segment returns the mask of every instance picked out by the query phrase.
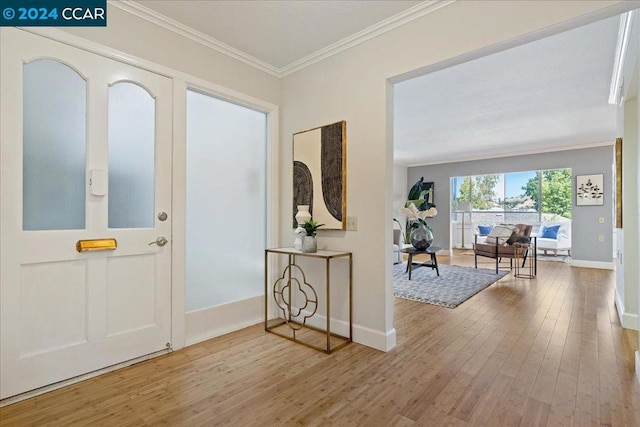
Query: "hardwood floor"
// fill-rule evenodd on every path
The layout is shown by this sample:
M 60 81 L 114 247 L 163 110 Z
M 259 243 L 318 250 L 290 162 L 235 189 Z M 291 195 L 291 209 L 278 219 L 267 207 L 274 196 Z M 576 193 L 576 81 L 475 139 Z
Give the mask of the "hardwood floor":
M 540 262 L 537 280 L 516 279 L 509 275 L 453 310 L 401 299 L 395 301 L 396 348 L 386 354 L 354 343 L 329 356 L 264 332 L 261 324 L 158 358 L 0 409 L 1 426 L 74 425 L 142 426 L 147 425 L 196 426 L 270 426 L 274 425 L 401 426 L 475 425 L 494 426 L 523 425 L 593 425 L 640 426 L 640 385 L 635 377 L 633 353 L 637 349 L 638 333 L 621 328 L 613 302 L 613 271 L 572 268 L 563 263 Z M 455 264 L 472 265 L 473 257 L 463 255 L 452 258 Z M 449 263 L 449 257 L 439 257 L 439 263 Z

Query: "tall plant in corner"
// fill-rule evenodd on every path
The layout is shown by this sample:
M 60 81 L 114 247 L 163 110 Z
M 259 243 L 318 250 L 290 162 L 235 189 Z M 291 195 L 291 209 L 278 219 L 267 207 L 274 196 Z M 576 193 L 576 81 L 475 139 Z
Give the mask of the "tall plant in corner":
M 427 190 L 424 189 L 424 177 L 421 177 L 411 188 L 408 195 L 408 199 L 405 204 L 405 208 L 409 208 L 411 204 L 415 205 L 419 211 L 425 211 L 431 208 L 436 208 L 435 204 L 429 203 L 429 194 L 433 189 Z
M 408 199 L 405 206 L 399 210 L 406 218 L 404 231 L 402 234 L 404 243 L 410 244 L 410 231 L 422 223 L 431 231 L 431 227 L 426 223 L 425 218 L 430 218 L 437 215 L 436 205 L 429 202 L 429 194 L 432 189 L 428 190 L 424 190 L 424 177 L 422 177 L 410 188 L 408 195 Z

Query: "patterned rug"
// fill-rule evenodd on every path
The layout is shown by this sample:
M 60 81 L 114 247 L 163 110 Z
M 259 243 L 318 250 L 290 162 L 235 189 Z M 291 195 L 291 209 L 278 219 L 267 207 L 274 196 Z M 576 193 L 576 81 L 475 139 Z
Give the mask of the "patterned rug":
M 454 308 L 469 298 L 497 281 L 509 273 L 501 270 L 497 275 L 494 270 L 484 269 L 477 269 L 470 267 L 464 267 L 452 265 L 439 265 L 440 276 L 436 276 L 436 271 L 426 267 L 415 268 L 412 273 L 412 281 L 407 280 L 406 263 L 394 265 L 393 273 L 394 285 L 394 293 L 396 297 L 432 304 L 449 308 Z

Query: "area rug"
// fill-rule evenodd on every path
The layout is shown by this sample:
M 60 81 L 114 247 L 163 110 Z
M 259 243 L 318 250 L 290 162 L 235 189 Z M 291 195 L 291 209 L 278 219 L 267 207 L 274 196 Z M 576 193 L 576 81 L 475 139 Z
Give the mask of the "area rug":
M 448 265 L 439 265 L 440 276 L 436 276 L 436 271 L 426 267 L 415 268 L 412 273 L 412 280 L 407 280 L 406 263 L 394 265 L 393 273 L 394 285 L 394 296 L 401 298 L 428 303 L 449 308 L 454 308 L 482 290 L 504 277 L 509 272 L 501 271 L 496 275 L 494 270 Z

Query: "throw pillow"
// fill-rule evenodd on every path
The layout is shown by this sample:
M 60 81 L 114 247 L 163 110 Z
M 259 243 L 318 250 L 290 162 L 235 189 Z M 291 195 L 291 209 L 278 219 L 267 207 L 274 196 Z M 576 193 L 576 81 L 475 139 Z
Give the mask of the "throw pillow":
M 510 238 L 515 228 L 516 227 L 504 225 L 495 225 L 489 234 L 486 239 L 486 243 L 494 244 L 498 244 L 502 245 L 507 243 L 505 242 Z
M 515 227 L 510 237 L 509 238 L 506 243 L 508 245 L 513 245 L 521 235 L 520 230 L 518 227 Z
M 560 226 L 561 225 L 544 225 L 539 237 L 541 238 L 545 238 L 557 240 L 557 236 Z
M 478 226 L 479 235 L 482 236 L 488 236 L 494 227 L 491 225 L 478 225 L 477 228 Z

